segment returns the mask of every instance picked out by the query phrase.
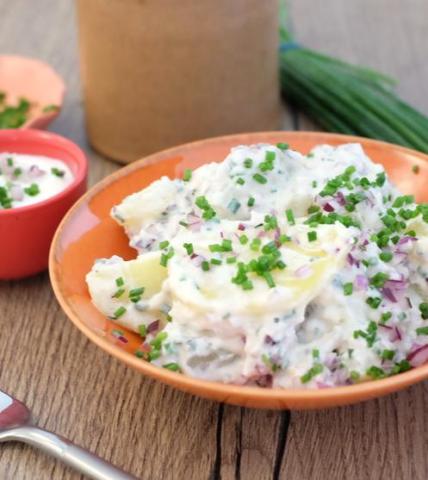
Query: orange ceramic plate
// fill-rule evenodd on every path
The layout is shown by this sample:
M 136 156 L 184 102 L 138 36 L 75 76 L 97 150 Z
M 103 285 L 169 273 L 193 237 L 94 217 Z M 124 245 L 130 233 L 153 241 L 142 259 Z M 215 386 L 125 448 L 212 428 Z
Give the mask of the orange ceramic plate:
M 205 163 L 224 159 L 231 147 L 241 144 L 288 142 L 293 149 L 306 153 L 314 146 L 327 143 L 334 145 L 351 142 L 360 142 L 369 156 L 376 162 L 382 163 L 390 176 L 403 193 L 414 194 L 419 202 L 428 202 L 428 156 L 405 148 L 367 139 L 333 134 L 309 132 L 271 132 L 233 135 L 187 144 L 152 155 L 114 173 L 92 188 L 71 210 L 60 225 L 53 242 L 50 255 L 50 276 L 55 293 L 63 309 L 75 325 L 98 346 L 142 373 L 187 392 L 215 400 L 249 407 L 291 409 L 314 409 L 354 403 L 387 394 L 428 378 L 428 364 L 405 373 L 381 380 L 367 382 L 355 385 L 317 390 L 293 389 L 267 389 L 231 385 L 199 380 L 160 368 L 136 357 L 134 353 L 141 343 L 139 336 L 118 326 L 101 315 L 91 303 L 85 281 L 85 275 L 91 268 L 96 258 L 109 257 L 116 254 L 129 259 L 136 257 L 136 252 L 128 246 L 128 239 L 121 228 L 109 216 L 110 208 L 128 195 L 146 186 L 163 175 L 181 177 L 185 168 L 195 168 Z M 417 164 L 420 173 L 415 174 L 413 168 Z

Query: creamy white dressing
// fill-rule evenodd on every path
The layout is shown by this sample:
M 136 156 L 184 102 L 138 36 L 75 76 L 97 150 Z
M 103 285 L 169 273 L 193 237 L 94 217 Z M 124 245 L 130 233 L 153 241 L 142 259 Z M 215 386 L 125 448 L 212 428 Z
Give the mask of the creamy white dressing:
M 410 197 L 402 197 L 386 176 L 382 166 L 374 163 L 365 155 L 360 145 L 350 144 L 337 147 L 319 146 L 306 156 L 279 146 L 267 145 L 237 146 L 223 162 L 205 165 L 186 175 L 186 180 L 162 178 L 143 190 L 128 197 L 111 211 L 113 218 L 124 227 L 139 255 L 135 260 L 125 261 L 119 257 L 98 260 L 87 277 L 91 297 L 99 310 L 122 325 L 140 333 L 143 338 L 141 348 L 135 353 L 159 366 L 199 378 L 237 384 L 287 388 L 321 388 L 379 378 L 411 368 L 428 359 L 428 206 L 417 206 Z
M 0 154 L 0 209 L 16 208 L 40 202 L 45 200 L 57 194 L 67 188 L 73 181 L 74 177 L 68 166 L 62 161 L 44 156 L 20 154 L 14 153 L 4 152 Z

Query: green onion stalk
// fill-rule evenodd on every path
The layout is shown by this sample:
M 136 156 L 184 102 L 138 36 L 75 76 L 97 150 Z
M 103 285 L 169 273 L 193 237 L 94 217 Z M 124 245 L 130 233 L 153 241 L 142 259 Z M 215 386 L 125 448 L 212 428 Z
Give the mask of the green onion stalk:
M 297 44 L 287 27 L 286 11 L 282 3 L 280 15 L 280 74 L 282 95 L 292 105 L 305 114 L 322 127 L 329 131 L 374 138 L 416 149 L 428 154 L 428 118 L 397 97 L 394 91 L 395 81 L 389 77 L 372 69 L 356 66 Z

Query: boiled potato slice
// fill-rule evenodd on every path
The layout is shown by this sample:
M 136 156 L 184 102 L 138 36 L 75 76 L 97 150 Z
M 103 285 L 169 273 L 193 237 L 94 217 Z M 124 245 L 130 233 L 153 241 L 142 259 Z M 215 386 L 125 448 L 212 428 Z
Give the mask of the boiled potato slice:
M 115 320 L 120 324 L 136 331 L 141 324 L 147 325 L 154 321 L 165 318 L 162 308 L 165 300 L 160 292 L 167 275 L 167 269 L 160 265 L 160 252 L 150 252 L 130 261 L 126 261 L 118 257 L 114 257 L 96 262 L 86 279 L 91 297 L 94 304 L 103 314 Z M 138 302 L 131 301 L 129 291 L 144 287 L 144 292 Z

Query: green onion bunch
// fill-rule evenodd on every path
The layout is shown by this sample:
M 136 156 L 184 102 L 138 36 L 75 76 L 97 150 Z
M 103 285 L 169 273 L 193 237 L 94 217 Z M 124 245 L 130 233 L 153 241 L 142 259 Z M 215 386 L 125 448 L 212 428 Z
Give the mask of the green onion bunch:
M 284 98 L 314 121 L 327 130 L 347 134 L 357 135 L 379 139 L 416 149 L 428 153 L 428 118 L 398 98 L 393 89 L 395 84 L 394 80 L 374 70 L 350 64 L 296 44 L 286 25 L 285 10 L 281 9 L 280 44 L 280 68 L 281 88 Z

